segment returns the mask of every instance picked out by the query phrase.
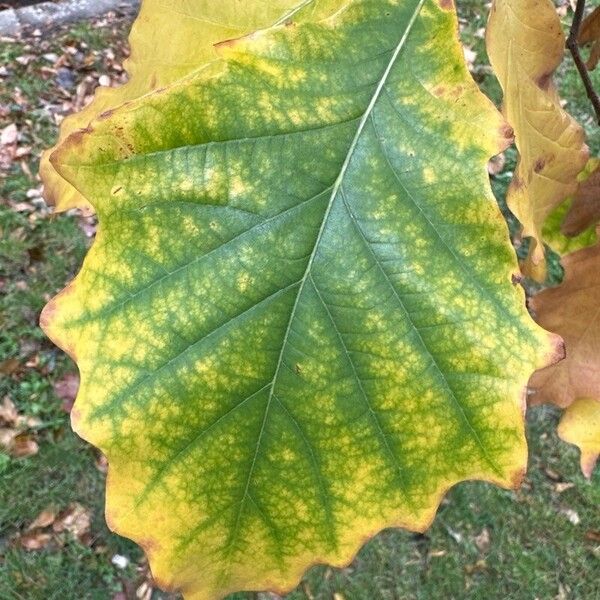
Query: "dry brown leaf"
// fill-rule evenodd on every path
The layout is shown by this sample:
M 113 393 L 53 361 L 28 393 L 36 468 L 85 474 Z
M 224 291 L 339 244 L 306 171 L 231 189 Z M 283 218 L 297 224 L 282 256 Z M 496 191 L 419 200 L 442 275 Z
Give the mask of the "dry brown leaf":
M 530 305 L 539 324 L 546 329 L 562 336 L 566 347 L 566 357 L 563 361 L 534 373 L 530 381 L 530 401 L 535 404 L 552 403 L 561 407 L 567 407 L 577 398 L 600 398 L 600 244 L 567 255 L 562 261 L 565 271 L 565 278 L 561 285 L 540 292 L 531 299 Z
M 39 448 L 37 443 L 31 434 L 25 433 L 28 428 L 35 425 L 37 421 L 31 422 L 29 418 L 19 414 L 12 400 L 7 396 L 5 396 L 0 407 L 0 448 L 5 452 L 14 457 L 19 458 L 31 456 L 37 454 Z
M 0 145 L 5 146 L 11 145 L 16 143 L 18 138 L 18 130 L 16 124 L 12 123 L 0 130 Z
M 18 435 L 18 431 L 12 428 L 0 428 L 0 446 L 5 452 L 10 452 L 13 446 L 14 440 L 17 435 Z
M 16 408 L 9 396 L 5 396 L 0 407 L 0 420 L 3 424 L 12 426 L 16 424 L 19 416 Z
M 53 384 L 54 391 L 57 397 L 62 400 L 62 407 L 64 411 L 69 413 L 71 410 L 79 388 L 79 376 L 75 373 L 68 373 Z
M 15 437 L 9 450 L 10 454 L 17 458 L 23 458 L 35 455 L 39 452 L 39 447 L 36 441 L 28 434 L 22 434 Z
M 585 537 L 587 539 L 591 541 L 600 542 L 600 530 L 590 530 L 586 532 Z
M 57 510 L 55 506 L 50 506 L 42 511 L 31 524 L 27 527 L 27 531 L 29 531 L 40 528 L 42 529 L 52 525 L 55 519 L 57 514 Z
M 11 375 L 19 369 L 20 365 L 20 361 L 14 358 L 10 358 L 0 362 L 0 374 L 7 376 Z
M 574 487 L 574 484 L 570 482 L 560 482 L 555 485 L 555 489 L 557 493 L 562 493 Z
M 487 31 L 487 47 L 490 60 L 504 93 L 503 113 L 514 131 L 519 160 L 507 197 L 509 207 L 523 225 L 523 236 L 532 238 L 529 258 L 523 272 L 539 280 L 544 280 L 546 271 L 542 235 L 543 224 L 555 207 L 576 191 L 578 175 L 586 164 L 588 155 L 583 129 L 563 110 L 552 76 L 563 59 L 565 42 L 561 24 L 553 3 L 549 0 L 494 0 Z
M 475 573 L 485 571 L 487 568 L 487 564 L 485 560 L 481 559 L 481 560 L 476 561 L 476 563 L 464 566 L 464 569 L 467 574 L 471 575 Z
M 587 229 L 597 224 L 600 220 L 600 160 L 595 159 L 591 159 L 589 163 L 596 163 L 594 168 L 585 180 L 581 181 L 574 196 L 572 204 L 561 225 L 561 232 L 565 235 L 571 237 L 578 235 Z
M 38 530 L 39 531 L 32 531 L 24 534 L 18 538 L 18 542 L 24 549 L 29 551 L 40 550 L 46 547 L 51 542 L 52 538 L 51 534 L 42 532 Z
M 60 512 L 53 521 L 52 528 L 55 533 L 60 533 L 66 530 L 80 540 L 89 532 L 91 524 L 91 510 L 78 503 L 73 503 L 66 509 Z
M 136 598 L 139 600 L 151 600 L 153 590 L 151 585 L 147 582 L 143 582 L 136 590 Z
M 587 68 L 591 70 L 595 69 L 600 59 L 600 6 L 594 9 L 582 22 L 578 38 L 578 44 L 581 46 L 591 44 L 591 49 L 589 58 L 586 64 Z

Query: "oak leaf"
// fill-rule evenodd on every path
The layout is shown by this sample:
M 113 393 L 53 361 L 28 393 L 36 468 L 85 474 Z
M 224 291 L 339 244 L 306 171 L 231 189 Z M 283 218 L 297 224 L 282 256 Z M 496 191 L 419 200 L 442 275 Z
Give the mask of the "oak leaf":
M 469 76 L 458 40 L 456 13 L 449 2 L 360 0 L 345 3 L 331 18 L 277 26 L 219 46 L 220 58 L 204 68 L 110 112 L 67 138 L 50 157 L 56 170 L 90 200 L 99 217 L 98 235 L 76 280 L 45 308 L 41 322 L 48 335 L 76 358 L 82 384 L 71 415 L 75 429 L 108 457 L 107 514 L 110 526 L 144 546 L 158 582 L 198 600 L 250 589 L 290 589 L 312 562 L 347 563 L 367 537 L 393 524 L 420 531 L 428 527 L 444 492 L 459 480 L 479 478 L 511 488 L 520 482 L 526 462 L 522 407 L 528 374 L 560 355 L 560 343 L 534 323 L 525 310 L 523 290 L 511 283 L 518 267 L 504 221 L 491 193 L 486 165 L 507 143 L 505 123 Z
M 542 228 L 547 218 L 560 203 L 575 192 L 577 187 L 576 177 L 585 166 L 588 155 L 583 130 L 563 109 L 552 77 L 564 55 L 565 37 L 553 3 L 549 0 L 494 0 L 487 30 L 487 48 L 491 64 L 504 92 L 503 112 L 514 133 L 519 159 L 507 197 L 508 206 L 523 225 L 523 236 L 532 238 L 528 260 L 523 268 L 525 273 L 538 280 L 543 280 L 546 274 Z

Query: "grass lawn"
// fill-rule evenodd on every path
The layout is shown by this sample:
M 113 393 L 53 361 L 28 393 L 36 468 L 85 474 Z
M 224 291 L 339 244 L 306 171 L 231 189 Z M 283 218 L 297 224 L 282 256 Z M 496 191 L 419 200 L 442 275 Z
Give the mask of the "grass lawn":
M 68 416 L 75 365 L 46 339 L 36 325 L 42 305 L 76 273 L 93 234 L 94 220 L 74 214 L 52 216 L 39 197 L 38 163 L 40 151 L 54 142 L 58 122 L 101 81 L 120 81 L 130 18 L 116 16 L 18 42 L 0 42 L 0 130 L 14 122 L 19 132 L 20 155 L 0 156 L 0 401 L 8 397 L 29 429 L 23 440 L 35 448 L 19 459 L 0 453 L 0 600 L 177 598 L 154 589 L 142 553 L 134 544 L 109 532 L 103 518 L 105 464 L 97 452 L 70 432 Z M 462 483 L 449 493 L 432 528 L 424 536 L 398 530 L 386 530 L 366 545 L 349 568 L 340 571 L 323 566 L 314 567 L 288 599 L 385 599 L 594 600 L 600 598 L 600 469 L 590 483 L 580 474 L 576 449 L 559 441 L 555 433 L 559 411 L 544 407 L 529 412 L 530 470 L 521 490 L 512 493 L 481 482 Z M 499 101 L 500 89 L 485 67 L 483 2 L 467 1 L 460 4 L 464 41 L 476 54 L 475 77 L 495 101 Z M 592 151 L 600 153 L 600 133 L 591 116 L 591 107 L 569 60 L 560 71 L 560 86 L 568 108 L 587 127 Z M 505 169 L 492 183 L 501 203 L 514 166 L 515 151 L 507 151 Z M 551 277 L 560 278 L 560 268 L 555 264 Z M 256 595 L 238 594 L 230 597 L 242 600 Z M 47 518 L 30 527 L 42 512 Z M 600 73 L 594 75 L 600 90 Z

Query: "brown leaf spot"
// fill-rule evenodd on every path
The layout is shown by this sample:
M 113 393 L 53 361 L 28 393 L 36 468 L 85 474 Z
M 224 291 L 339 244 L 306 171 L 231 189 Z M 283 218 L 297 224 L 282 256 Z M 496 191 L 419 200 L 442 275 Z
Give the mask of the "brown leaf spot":
M 546 73 L 537 78 L 537 84 L 542 90 L 547 91 L 550 87 L 552 80 L 553 70 L 552 72 Z

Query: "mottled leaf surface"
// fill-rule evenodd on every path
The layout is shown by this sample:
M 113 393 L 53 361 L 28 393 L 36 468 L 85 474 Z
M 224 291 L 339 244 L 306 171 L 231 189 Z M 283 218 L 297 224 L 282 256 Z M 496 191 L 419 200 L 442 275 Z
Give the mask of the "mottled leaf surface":
M 54 167 L 90 200 L 99 215 L 99 234 L 76 280 L 45 309 L 41 322 L 49 335 L 76 358 L 81 372 L 81 389 L 72 414 L 76 431 L 103 450 L 110 462 L 106 511 L 112 528 L 140 543 L 148 552 L 153 572 L 164 587 L 182 589 L 188 598 L 216 598 L 238 589 L 288 589 L 312 562 L 347 563 L 367 537 L 390 525 L 425 530 L 449 485 L 475 477 L 511 487 L 519 482 L 527 461 L 521 410 L 529 373 L 556 358 L 558 343 L 528 317 L 522 290 L 510 280 L 518 269 L 505 225 L 489 188 L 486 164 L 507 142 L 501 117 L 469 77 L 458 41 L 456 15 L 449 2 L 365 0 L 345 3 L 331 19 L 279 26 L 219 47 L 222 58 L 201 71 L 124 106 L 68 138 L 52 156 Z
M 523 225 L 523 235 L 532 238 L 530 256 L 524 268 L 526 273 L 539 280 L 545 278 L 545 269 L 542 227 L 554 208 L 574 193 L 577 187 L 576 178 L 587 162 L 587 152 L 583 130 L 562 108 L 552 76 L 564 56 L 565 37 L 554 4 L 549 0 L 494 0 L 487 29 L 487 49 L 492 66 L 504 93 L 503 108 L 506 119 L 514 130 L 519 159 L 507 197 L 508 206 Z
M 217 58 L 215 44 L 291 18 L 298 20 L 326 16 L 339 8 L 342 0 L 272 0 L 266 1 L 220 0 L 143 0 L 139 15 L 132 28 L 129 39 L 131 54 L 125 65 L 129 78 L 126 84 L 117 88 L 99 87 L 92 102 L 81 111 L 66 118 L 61 125 L 58 147 L 71 133 L 88 126 L 91 121 L 102 113 L 182 78 Z M 59 212 L 76 207 L 89 211 L 93 210 L 86 198 L 56 171 L 49 160 L 53 148 L 43 155 L 40 166 L 45 188 L 44 196 Z

